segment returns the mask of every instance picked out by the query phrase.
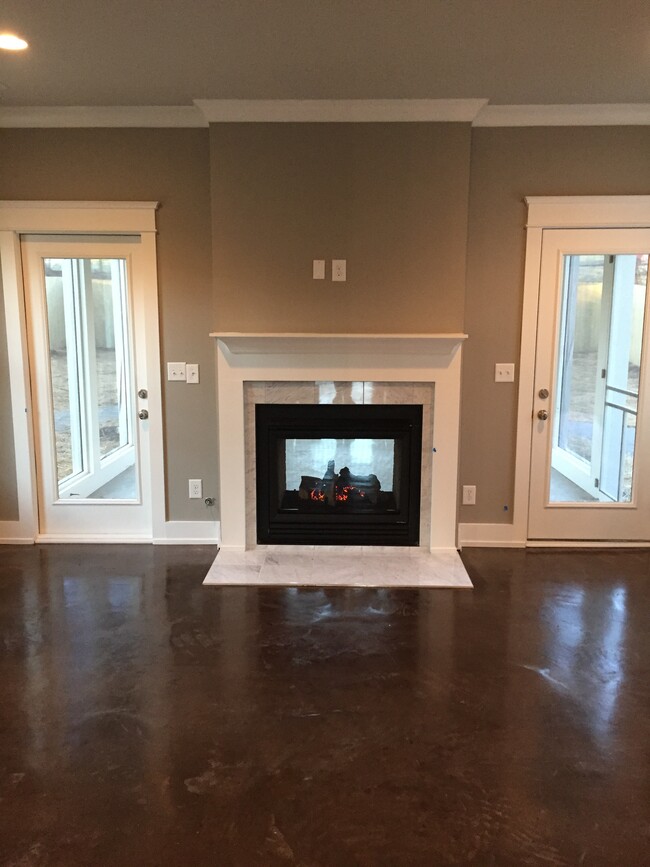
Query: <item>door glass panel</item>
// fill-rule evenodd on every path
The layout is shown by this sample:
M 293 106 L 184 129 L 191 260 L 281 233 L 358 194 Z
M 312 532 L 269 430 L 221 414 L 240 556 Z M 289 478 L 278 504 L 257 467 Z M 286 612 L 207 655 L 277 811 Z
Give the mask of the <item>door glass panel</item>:
M 557 354 L 553 440 L 549 502 L 630 502 L 633 495 L 633 476 L 643 328 L 648 276 L 648 254 L 635 255 L 569 255 L 564 258 L 561 326 Z
M 129 438 L 127 411 L 127 387 L 128 345 L 126 340 L 124 316 L 126 305 L 123 297 L 125 286 L 121 267 L 124 263 L 119 260 L 92 260 L 92 286 L 93 300 L 95 359 L 98 381 L 98 399 L 99 403 L 98 426 L 100 453 L 103 457 L 126 445 Z
M 85 499 L 135 500 L 137 496 L 136 449 L 133 420 L 132 382 L 127 294 L 126 264 L 124 259 L 44 258 L 43 263 L 46 295 L 53 422 L 58 495 L 60 500 Z
M 80 315 L 75 305 L 75 297 L 70 279 L 63 280 L 63 270 L 66 264 L 60 260 L 46 259 L 44 264 L 49 340 L 50 372 L 54 423 L 57 476 L 59 485 L 84 470 L 83 453 L 83 430 L 80 422 L 83 396 L 79 378 L 78 356 L 75 350 L 76 341 L 76 326 Z

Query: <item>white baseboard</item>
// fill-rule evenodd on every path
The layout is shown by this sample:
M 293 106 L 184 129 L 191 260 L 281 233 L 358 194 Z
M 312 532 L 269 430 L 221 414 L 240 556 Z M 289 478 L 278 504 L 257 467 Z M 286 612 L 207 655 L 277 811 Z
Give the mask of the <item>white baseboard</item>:
M 38 534 L 35 541 L 39 544 L 151 544 L 152 540 L 151 536 L 124 536 L 112 534 L 76 534 L 72 535 L 48 534 Z
M 555 548 L 614 549 L 650 548 L 650 542 L 646 541 L 619 541 L 579 540 L 532 540 L 527 542 L 526 547 L 533 549 Z
M 201 544 L 214 545 L 218 544 L 220 537 L 220 521 L 169 521 L 164 524 L 163 534 L 153 537 L 153 544 L 160 545 L 192 545 Z
M 11 525 L 3 527 L 3 523 L 10 524 L 10 522 L 0 522 L 0 545 L 30 545 L 35 543 L 44 544 L 143 544 L 176 545 L 218 544 L 220 533 L 220 525 L 219 521 L 199 522 L 170 521 L 164 524 L 163 535 L 153 537 L 149 535 L 140 535 L 126 536 L 115 534 L 37 534 L 36 538 L 14 535 Z
M 29 545 L 34 544 L 34 539 L 31 535 L 31 529 L 26 521 L 0 521 L 0 545 Z
M 513 524 L 460 523 L 458 529 L 459 547 L 490 547 L 525 548 L 527 544 L 526 538 L 517 538 Z

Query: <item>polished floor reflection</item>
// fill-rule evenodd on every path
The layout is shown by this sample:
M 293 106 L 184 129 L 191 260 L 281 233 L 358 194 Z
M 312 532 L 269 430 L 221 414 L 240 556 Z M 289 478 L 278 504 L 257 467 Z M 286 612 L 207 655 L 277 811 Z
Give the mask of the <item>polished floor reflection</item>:
M 475 591 L 350 588 L 205 588 L 200 585 L 215 555 L 215 549 L 137 546 L 0 547 L 0 815 L 0 864 L 30 867 L 92 865 L 302 865 L 306 867 L 397 865 L 591 865 L 637 867 L 649 864 L 650 722 L 650 551 L 594 552 L 467 550 L 462 555 Z

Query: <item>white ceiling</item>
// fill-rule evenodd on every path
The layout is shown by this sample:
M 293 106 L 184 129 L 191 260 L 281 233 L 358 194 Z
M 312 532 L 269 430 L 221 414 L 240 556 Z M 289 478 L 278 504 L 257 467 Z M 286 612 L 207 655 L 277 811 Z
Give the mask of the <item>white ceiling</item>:
M 0 106 L 100 106 L 191 105 L 193 99 L 436 99 L 485 98 L 494 104 L 650 103 L 650 2 L 646 0 L 183 0 L 1 0 L 0 29 L 17 32 L 30 42 L 29 50 L 21 54 L 0 53 Z

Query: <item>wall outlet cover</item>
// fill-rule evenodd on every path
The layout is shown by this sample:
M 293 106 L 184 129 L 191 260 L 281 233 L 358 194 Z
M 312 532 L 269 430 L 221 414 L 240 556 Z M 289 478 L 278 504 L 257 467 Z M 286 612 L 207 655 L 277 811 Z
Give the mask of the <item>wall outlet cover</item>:
M 476 505 L 476 486 L 472 485 L 465 485 L 462 489 L 462 501 L 463 505 Z
M 334 259 L 332 262 L 332 282 L 345 282 L 347 278 L 346 277 L 346 260 L 342 259 L 338 260 Z

